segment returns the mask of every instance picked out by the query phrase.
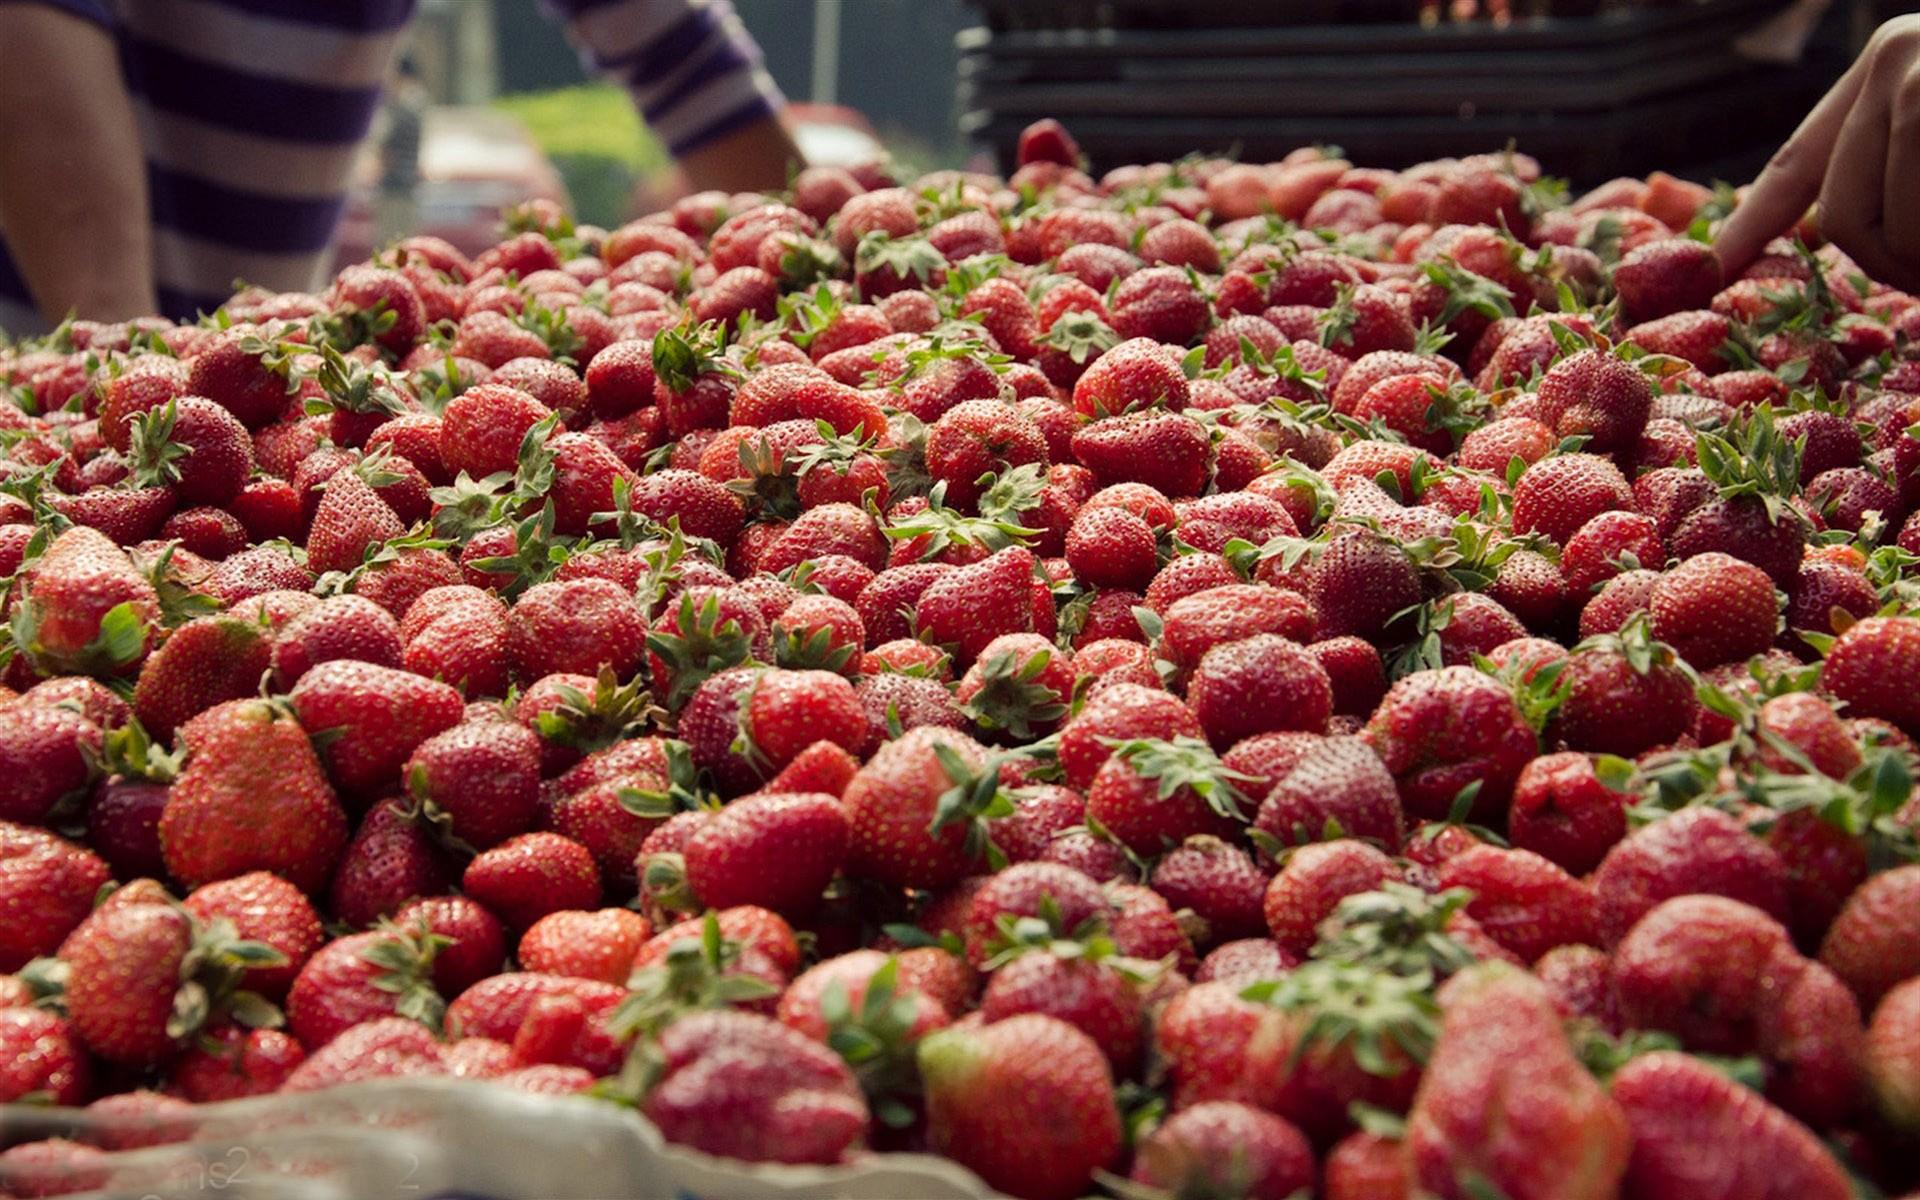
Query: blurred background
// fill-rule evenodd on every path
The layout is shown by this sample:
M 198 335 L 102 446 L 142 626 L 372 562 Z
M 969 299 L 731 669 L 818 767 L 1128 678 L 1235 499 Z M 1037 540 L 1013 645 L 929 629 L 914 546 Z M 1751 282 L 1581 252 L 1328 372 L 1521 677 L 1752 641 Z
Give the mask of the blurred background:
M 1267 161 L 1307 143 L 1337 144 L 1358 164 L 1388 166 L 1516 144 L 1578 186 L 1662 167 L 1702 181 L 1747 179 L 1882 19 L 1912 7 L 1879 0 L 1690 0 L 1652 4 L 1618 0 L 733 0 L 794 107 L 790 117 L 810 161 L 851 165 L 889 154 L 905 178 L 936 167 L 1001 168 L 1021 127 L 1044 115 L 1066 121 L 1098 169 L 1204 151 Z M 427 229 L 472 249 L 491 240 L 499 207 L 538 195 L 564 201 L 582 222 L 609 226 L 662 206 L 684 190 L 666 156 L 617 88 L 588 80 L 567 41 L 531 0 L 426 0 L 365 167 L 340 250 L 347 262 L 400 230 Z

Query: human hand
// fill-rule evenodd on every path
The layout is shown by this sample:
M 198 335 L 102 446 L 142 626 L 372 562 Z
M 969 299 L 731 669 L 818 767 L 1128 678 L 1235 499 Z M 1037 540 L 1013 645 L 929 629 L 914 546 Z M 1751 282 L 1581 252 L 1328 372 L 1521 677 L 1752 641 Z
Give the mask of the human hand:
M 1716 248 L 1729 272 L 1738 271 L 1759 255 L 1769 241 L 1794 225 L 1817 200 L 1820 231 L 1875 280 L 1911 291 L 1920 291 L 1920 16 L 1902 16 L 1881 26 L 1857 61 L 1777 151 L 1716 238 Z

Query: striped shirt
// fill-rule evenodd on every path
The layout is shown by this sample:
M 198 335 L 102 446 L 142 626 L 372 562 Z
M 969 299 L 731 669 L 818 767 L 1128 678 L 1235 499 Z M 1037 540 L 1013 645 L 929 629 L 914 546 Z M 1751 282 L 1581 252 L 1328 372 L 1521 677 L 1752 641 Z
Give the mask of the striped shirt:
M 359 144 L 371 128 L 391 59 L 414 9 L 414 0 L 38 0 L 100 24 L 113 35 L 143 141 L 150 195 L 155 280 L 162 312 L 181 320 L 220 306 L 237 278 L 278 290 L 310 290 L 322 280 Z M 627 88 L 650 128 L 677 155 L 778 111 L 782 99 L 729 0 L 542 0 L 543 7 L 564 26 L 588 69 Z M 18 334 L 44 329 L 0 231 L 0 328 Z

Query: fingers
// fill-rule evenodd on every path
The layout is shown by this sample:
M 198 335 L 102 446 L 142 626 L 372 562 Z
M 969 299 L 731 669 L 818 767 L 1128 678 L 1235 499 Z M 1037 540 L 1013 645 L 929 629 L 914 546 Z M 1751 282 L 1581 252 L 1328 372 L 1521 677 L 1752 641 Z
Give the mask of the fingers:
M 1909 67 L 1893 94 L 1882 204 L 1885 245 L 1906 271 L 1906 281 L 1888 279 L 1884 281 L 1911 291 L 1920 286 L 1920 63 Z
M 1766 244 L 1800 219 L 1819 194 L 1833 147 L 1868 78 L 1871 55 L 1863 55 L 1811 112 L 1776 153 L 1759 176 L 1749 194 L 1727 220 L 1714 245 L 1730 278 L 1760 254 Z
M 1899 214 L 1903 225 L 1915 202 L 1912 192 L 1889 203 L 1887 179 L 1893 145 L 1891 131 L 1896 104 L 1901 103 L 1916 52 L 1905 44 L 1882 41 L 1870 58 L 1868 77 L 1836 143 L 1820 196 L 1820 231 L 1874 278 L 1899 287 L 1911 286 L 1920 262 L 1893 251 L 1888 239 L 1887 221 Z

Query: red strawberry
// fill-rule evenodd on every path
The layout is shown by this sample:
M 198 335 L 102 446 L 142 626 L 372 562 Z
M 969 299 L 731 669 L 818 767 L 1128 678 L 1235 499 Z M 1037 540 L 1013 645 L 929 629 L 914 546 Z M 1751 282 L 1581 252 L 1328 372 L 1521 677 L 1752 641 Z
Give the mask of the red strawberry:
M 1095 1042 L 1063 1022 L 1040 1015 L 1023 1015 L 974 1030 L 948 1029 L 922 1040 L 918 1056 L 926 1087 L 930 1139 L 935 1148 L 975 1171 L 991 1185 L 1030 1200 L 1064 1200 L 1084 1192 L 1093 1172 L 1108 1165 L 1121 1148 L 1119 1118 L 1112 1094 L 1112 1076 Z
M 1627 835 L 1626 796 L 1603 783 L 1590 757 L 1575 752 L 1543 755 L 1529 763 L 1517 779 L 1508 819 L 1508 834 L 1515 846 L 1546 858 L 1571 874 L 1584 875 L 1598 866 L 1608 850 Z
M 64 1106 L 80 1105 L 88 1098 L 92 1071 L 87 1057 L 65 1017 L 44 1009 L 11 1005 L 0 1009 L 0 1060 L 7 1065 L 0 1073 L 0 1098 L 11 1104 L 39 1095 L 51 1103 Z
M 1506 688 L 1470 667 L 1450 667 L 1410 675 L 1396 684 L 1381 703 L 1362 735 L 1398 781 L 1402 803 L 1409 815 L 1432 819 L 1445 818 L 1469 786 L 1472 809 L 1482 812 L 1503 812 L 1519 773 L 1538 751 L 1537 739 Z
M 69 706 L 52 707 L 18 702 L 0 708 L 0 769 L 6 782 L 0 785 L 0 819 L 35 824 L 46 822 L 62 800 L 83 794 L 93 779 L 92 757 L 102 749 L 103 735 L 98 725 Z
M 414 1019 L 395 1016 L 376 1019 L 351 1027 L 303 1062 L 287 1079 L 280 1091 L 290 1094 L 322 1090 L 360 1081 L 446 1075 L 449 1069 L 440 1043 L 431 1031 Z
M 311 1055 L 355 1026 L 397 1014 L 435 1027 L 444 1013 L 444 1001 L 432 987 L 432 962 L 440 947 L 439 940 L 404 929 L 380 929 L 351 934 L 328 943 L 309 959 L 293 982 L 287 1001 L 288 1027 Z
M 338 659 L 356 660 L 386 667 L 401 666 L 402 642 L 400 627 L 389 612 L 361 596 L 345 594 L 327 597 L 283 626 L 273 642 L 272 655 L 276 684 L 291 689 L 312 666 Z
M 1138 1144 L 1130 1177 L 1133 1182 L 1179 1194 L 1195 1190 L 1217 1189 L 1254 1200 L 1280 1200 L 1311 1191 L 1315 1174 L 1312 1148 L 1299 1130 L 1287 1121 L 1244 1104 L 1228 1101 L 1200 1104 L 1175 1114 Z
M 1015 546 L 1001 550 L 982 561 L 939 576 L 919 594 L 916 614 L 923 639 L 954 648 L 957 661 L 971 663 L 993 639 L 1003 634 L 1034 631 L 1033 591 L 1035 560 L 1028 550 Z
M 604 667 L 621 679 L 631 675 L 639 666 L 645 650 L 645 619 L 628 591 L 609 579 L 583 578 L 538 584 L 521 595 L 508 613 L 507 648 L 516 676 L 527 683 L 555 673 L 572 673 L 595 677 Z
M 1299 594 L 1286 589 L 1260 585 L 1233 584 L 1201 591 L 1170 603 L 1163 613 L 1164 625 L 1159 638 L 1161 654 L 1183 673 L 1197 667 L 1204 655 L 1221 646 L 1265 634 L 1298 643 L 1310 640 L 1315 632 L 1315 613 Z M 1311 705 L 1304 720 L 1311 724 Z
M 289 713 L 271 701 L 235 700 L 217 706 L 183 724 L 178 738 L 188 751 L 186 766 L 171 787 L 159 825 L 160 840 L 170 874 L 194 887 L 258 870 L 271 870 L 310 893 L 322 886 L 347 839 L 346 820 L 305 732 Z
M 1081 152 L 1074 138 L 1058 120 L 1045 118 L 1034 122 L 1021 130 L 1016 149 L 1016 164 L 1021 167 L 1033 163 L 1051 163 L 1076 169 L 1081 163 Z
M 634 956 L 652 933 L 652 926 L 643 915 L 621 907 L 593 910 L 561 910 L 544 915 L 523 933 L 516 950 L 517 960 L 530 971 L 589 979 L 624 986 L 632 971 Z
M 1702 1179 L 1711 1180 L 1721 1195 L 1771 1200 L 1844 1200 L 1852 1194 L 1845 1172 L 1811 1132 L 1760 1097 L 1699 1060 L 1677 1052 L 1661 1051 L 1636 1057 L 1615 1075 L 1610 1085 L 1613 1098 L 1626 1113 L 1632 1132 L 1632 1154 L 1624 1182 L 1629 1194 L 1649 1200 L 1676 1200 L 1699 1195 Z
M 1907 617 L 1871 617 L 1858 621 L 1843 632 L 1830 648 L 1822 674 L 1823 685 L 1838 699 L 1846 703 L 1851 716 L 1883 718 L 1909 731 L 1920 730 L 1920 703 L 1914 691 L 1901 684 L 1920 668 L 1920 622 Z
M 1072 451 L 1079 462 L 1092 470 L 1101 483 L 1144 482 L 1170 497 L 1197 496 L 1205 489 L 1211 443 L 1204 427 L 1191 417 L 1173 411 L 1154 410 L 1098 419 L 1073 434 Z
M 282 878 L 264 871 L 256 871 L 199 887 L 187 896 L 181 906 L 205 926 L 221 920 L 230 922 L 241 938 L 265 945 L 278 953 L 285 962 L 274 966 L 249 968 L 242 981 L 247 989 L 275 999 L 284 994 L 296 974 L 325 940 L 320 918 L 305 894 Z
M 1837 975 L 1858 995 L 1862 1008 L 1871 1010 L 1895 985 L 1920 974 L 1920 951 L 1906 934 L 1908 917 L 1920 893 L 1920 866 L 1907 865 L 1871 877 L 1850 896 L 1829 929 L 1819 951 L 1819 960 Z
M 1598 933 L 1604 945 L 1616 945 L 1640 919 L 1666 899 L 1683 894 L 1700 893 L 1727 897 L 1755 906 L 1778 920 L 1787 915 L 1785 868 L 1771 848 L 1718 809 L 1696 807 L 1683 810 L 1640 829 L 1611 849 L 1593 875 Z
M 17 972 L 33 958 L 53 953 L 64 937 L 90 913 L 96 896 L 109 879 L 107 864 L 92 851 L 36 828 L 0 821 L 0 915 L 0 971 Z
M 351 571 L 362 565 L 369 549 L 405 534 L 405 526 L 389 505 L 352 469 L 339 470 L 326 482 L 308 532 L 306 546 L 308 567 L 315 572 Z
M 1560 437 L 1585 436 L 1588 440 L 1586 448 L 1597 453 L 1610 453 L 1626 449 L 1637 442 L 1651 410 L 1653 390 L 1646 376 L 1630 363 L 1605 352 L 1589 348 L 1554 363 L 1537 386 L 1540 419 Z
M 801 916 L 818 904 L 822 893 L 846 854 L 848 818 L 836 799 L 822 794 L 764 793 L 736 801 L 709 818 L 693 835 L 683 850 L 689 886 L 707 908 L 724 908 L 750 904 Z
M 1691 727 L 1696 708 L 1693 681 L 1668 648 L 1647 638 L 1643 625 L 1632 623 L 1622 635 L 1599 635 L 1581 644 L 1566 660 L 1557 682 L 1567 690 L 1554 717 L 1556 731 L 1571 749 L 1630 756 L 1673 741 Z
M 1309 595 L 1318 618 L 1318 636 L 1327 637 L 1355 636 L 1370 640 L 1382 636 L 1398 613 L 1420 602 L 1422 597 L 1419 578 L 1406 553 L 1370 530 L 1356 529 L 1336 533 L 1313 563 L 1309 578 Z
M 135 711 L 147 732 L 164 743 L 183 722 L 219 703 L 257 694 L 272 661 L 273 643 L 270 632 L 258 622 L 226 616 L 208 616 L 194 619 L 174 630 L 144 665 L 134 693 Z
M 1400 869 L 1384 854 L 1367 844 L 1349 839 L 1301 846 L 1288 855 L 1279 873 L 1270 882 L 1263 901 L 1267 926 L 1282 949 L 1302 957 L 1314 945 L 1318 927 L 1347 896 L 1376 889 L 1383 883 L 1400 878 Z
M 1555 947 L 1593 941 L 1592 896 L 1587 884 L 1531 851 L 1479 846 L 1450 857 L 1437 870 L 1438 881 L 1443 888 L 1461 887 L 1473 893 L 1465 910 L 1494 941 L 1530 964 Z
M 768 1018 L 740 1012 L 707 1012 L 684 1017 L 667 1026 L 658 1039 L 662 1070 L 639 1106 L 668 1140 L 708 1153 L 753 1162 L 836 1163 L 863 1143 L 869 1120 L 868 1108 L 851 1071 L 837 1053 Z
M 1605 1200 L 1618 1195 L 1633 1141 L 1622 1105 L 1606 1095 L 1572 1053 L 1551 1002 L 1536 981 L 1511 967 L 1487 966 L 1463 975 L 1446 989 L 1441 1035 L 1424 1073 L 1407 1128 L 1406 1143 L 1414 1185 L 1434 1195 L 1462 1200 L 1493 1190 L 1514 1200 Z
M 1321 739 L 1292 734 L 1280 734 L 1248 739 L 1224 756 L 1228 766 L 1256 777 L 1259 782 L 1248 784 L 1248 796 L 1262 798 L 1253 826 L 1286 846 L 1347 836 L 1361 838 L 1398 850 L 1403 837 L 1404 818 L 1396 782 L 1376 754 L 1360 739 L 1348 737 Z M 1269 762 L 1257 762 L 1271 754 Z
M 1529 466 L 1514 486 L 1513 530 L 1517 533 L 1538 532 L 1563 545 L 1583 526 L 1601 512 L 1617 509 L 1635 510 L 1634 495 L 1617 467 L 1607 459 L 1591 454 L 1557 454 Z
M 222 331 L 190 359 L 185 394 L 207 397 L 230 412 L 250 429 L 259 429 L 281 416 L 299 384 L 274 365 L 279 352 L 254 329 L 244 326 Z
M 134 416 L 129 422 L 129 456 L 135 480 L 144 486 L 172 486 L 182 506 L 226 504 L 239 491 L 254 468 L 253 446 L 246 429 L 226 408 L 198 396 L 186 396 L 156 410 Z
M 1771 579 L 1760 568 L 1718 552 L 1694 555 L 1666 574 L 1653 588 L 1649 605 L 1654 635 L 1667 643 L 1692 666 L 1702 669 L 1747 658 L 1771 646 L 1778 626 L 1778 607 Z
M 331 776 L 343 790 L 353 795 L 373 796 L 401 785 L 401 767 L 416 747 L 433 735 L 460 723 L 466 707 L 458 692 L 447 685 L 392 668 L 344 659 L 321 663 L 305 674 L 288 697 L 301 724 L 313 735 L 330 734 L 321 751 Z
M 1880 1117 L 1896 1129 L 1909 1135 L 1920 1123 L 1920 984 L 1905 983 L 1890 991 L 1876 1008 L 1867 1034 L 1865 1061 L 1874 1100 Z
M 112 673 L 135 664 L 147 650 L 150 626 L 159 620 L 159 603 L 153 586 L 133 565 L 125 553 L 101 532 L 81 525 L 58 534 L 33 566 L 13 618 L 13 642 L 47 674 Z
M 1125 846 L 1146 855 L 1198 833 L 1230 838 L 1248 817 L 1246 801 L 1236 786 L 1237 776 L 1225 768 L 1204 742 L 1191 738 L 1161 739 L 1143 738 L 1117 743 L 1087 789 L 1087 812 Z
M 843 796 L 849 824 L 847 865 L 850 873 L 904 886 L 938 888 L 964 878 L 985 855 L 984 830 L 975 835 L 979 816 L 990 815 L 997 788 L 991 775 L 980 776 L 986 752 L 964 734 L 936 726 L 921 726 L 884 745 L 850 781 Z
M 196 1104 L 239 1099 L 278 1091 L 307 1057 L 298 1040 L 278 1029 L 249 1029 L 237 1023 L 225 1022 L 206 1032 L 171 1065 L 170 1082 L 179 1093 Z M 151 1125 L 153 1114 L 142 1114 L 142 1124 Z M 182 1118 L 190 1117 L 190 1111 L 177 1114 Z M 170 1104 L 161 1111 L 171 1112 Z
M 1636 324 L 1682 311 L 1704 308 L 1721 289 L 1722 276 L 1720 260 L 1709 245 L 1687 238 L 1669 238 L 1645 242 L 1634 248 L 1615 266 L 1611 278 L 1627 322 Z
M 547 913 L 567 909 L 594 908 L 602 895 L 599 874 L 589 851 L 579 843 L 555 833 L 535 832 L 513 837 L 476 857 L 467 867 L 461 880 L 466 892 L 498 914 L 511 927 L 524 930 Z

